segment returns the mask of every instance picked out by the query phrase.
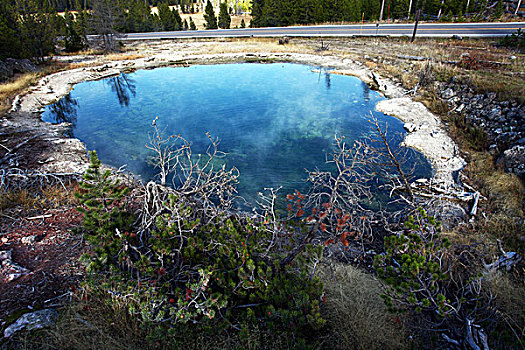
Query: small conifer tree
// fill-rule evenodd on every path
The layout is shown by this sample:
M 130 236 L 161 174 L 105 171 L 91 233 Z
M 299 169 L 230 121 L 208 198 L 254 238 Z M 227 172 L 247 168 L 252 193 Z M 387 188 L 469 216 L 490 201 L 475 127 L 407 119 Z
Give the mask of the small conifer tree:
M 452 310 L 446 302 L 443 284 L 447 279 L 446 269 L 442 264 L 446 259 L 450 245 L 449 239 L 440 237 L 441 224 L 432 217 L 428 216 L 424 210 L 420 209 L 418 215 L 409 217 L 409 219 L 405 224 L 406 228 L 403 234 L 390 236 L 385 238 L 385 245 L 386 253 L 382 255 L 376 255 L 374 263 L 378 276 L 386 282 L 391 288 L 392 293 L 388 293 L 382 296 L 387 306 L 392 310 L 397 310 L 392 300 L 397 300 L 401 308 L 410 308 L 418 312 L 425 310 L 431 310 L 443 317 Z
M 244 19 L 241 20 L 240 28 L 246 28 L 246 25 Z
M 192 18 L 190 16 L 189 18 L 189 29 L 191 30 L 195 30 L 197 29 L 195 24 Z
M 228 29 L 230 28 L 231 20 L 230 14 L 228 12 L 228 7 L 226 3 L 227 2 L 224 2 L 220 4 L 220 9 L 218 22 L 218 26 L 223 29 Z
M 116 264 L 116 254 L 121 247 L 118 243 L 117 234 L 117 229 L 125 230 L 129 229 L 134 221 L 133 215 L 125 211 L 120 208 L 121 201 L 128 193 L 130 189 L 125 186 L 120 185 L 118 180 L 111 179 L 111 174 L 109 170 L 101 172 L 100 168 L 101 164 L 96 152 L 92 151 L 90 154 L 90 164 L 83 177 L 83 181 L 79 184 L 81 191 L 75 193 L 81 204 L 77 209 L 83 215 L 82 224 L 82 228 L 87 237 L 88 241 L 96 247 L 95 250 L 96 257 L 92 261 L 91 267 L 100 267 L 103 261 L 107 264 Z
M 77 27 L 74 21 L 73 15 L 66 10 L 65 15 L 66 36 L 65 34 L 65 52 L 76 52 L 82 50 L 85 46 L 84 42 L 83 42 L 82 38 L 77 31 L 76 27 Z
M 204 18 L 206 23 L 206 29 L 217 29 L 218 27 L 217 22 L 217 18 L 216 18 L 212 3 L 208 0 L 205 10 Z

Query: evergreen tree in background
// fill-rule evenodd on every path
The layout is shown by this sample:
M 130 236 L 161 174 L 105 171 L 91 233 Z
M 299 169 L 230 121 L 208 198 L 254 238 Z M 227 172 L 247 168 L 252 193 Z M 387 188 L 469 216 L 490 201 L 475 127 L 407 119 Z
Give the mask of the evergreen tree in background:
M 181 30 L 183 26 L 183 22 L 181 17 L 177 9 L 173 7 L 172 11 L 173 17 L 175 21 L 175 30 Z
M 180 23 L 178 22 L 174 11 L 171 10 L 167 2 L 163 2 L 158 8 L 158 17 L 160 22 L 160 26 L 161 30 L 165 31 L 169 31 L 180 30 Z M 178 11 L 177 14 L 178 16 Z
M 154 30 L 154 18 L 151 12 L 150 6 L 146 2 L 129 0 L 127 3 L 121 3 L 124 8 L 125 17 L 124 24 L 122 30 L 124 32 L 130 33 L 133 32 L 148 32 Z
M 65 42 L 65 52 L 76 52 L 81 50 L 85 48 L 85 44 L 82 38 L 77 31 L 77 27 L 74 21 L 74 16 L 66 10 L 64 16 L 65 22 L 66 32 L 64 40 Z
M 311 22 L 312 21 L 313 7 L 313 1 L 307 1 L 309 0 L 305 1 L 302 1 L 302 6 L 295 6 L 294 13 L 293 15 L 298 24 L 307 24 Z
M 354 22 L 360 22 L 362 19 L 362 0 L 347 0 L 342 3 L 345 5 L 343 9 L 343 14 L 341 20 L 345 21 Z
M 399 19 L 407 17 L 409 4 L 409 0 L 393 0 L 391 4 L 391 14 L 392 18 L 397 19 Z
M 254 28 L 261 27 L 262 20 L 263 14 L 264 0 L 252 0 L 252 9 L 251 16 L 252 14 L 252 19 L 250 23 L 250 27 Z
M 84 42 L 87 44 L 87 37 L 88 33 L 92 32 L 92 31 L 89 25 L 92 21 L 91 21 L 89 13 L 85 10 L 81 10 L 77 12 L 75 20 L 76 30 L 78 34 L 82 37 Z
M 34 0 L 30 0 L 20 4 L 19 12 L 24 14 L 19 21 L 23 52 L 22 56 L 27 57 L 31 57 L 39 63 L 44 62 L 46 56 L 55 52 L 55 45 L 59 34 L 63 32 L 64 26 L 64 22 L 63 18 L 58 16 L 55 10 L 48 6 L 42 7 Z
M 365 20 L 376 20 L 379 18 L 379 14 L 381 6 L 381 0 L 366 0 L 364 1 L 363 2 L 363 7 L 362 9 L 365 15 Z
M 240 28 L 246 28 L 246 23 L 245 25 L 244 17 L 241 21 L 240 26 Z
M 494 10 L 493 18 L 497 20 L 501 18 L 503 16 L 504 12 L 504 7 L 503 0 L 498 0 L 498 2 Z
M 297 24 L 306 24 L 347 21 L 352 22 L 360 22 L 364 15 L 365 20 L 377 20 L 380 16 L 380 12 L 382 0 L 252 0 L 252 16 L 251 27 L 282 26 Z M 434 20 L 439 13 L 447 15 L 442 18 L 452 20 L 452 16 L 457 16 L 465 11 L 467 0 L 423 0 L 413 0 L 410 10 L 410 0 L 385 0 L 385 6 L 383 18 L 401 19 L 406 18 L 411 14 L 415 13 L 417 9 L 422 9 L 423 15 Z M 488 0 L 471 0 L 470 7 L 472 11 L 478 10 L 483 11 Z
M 18 12 L 8 3 L 2 0 L 0 3 L 0 59 L 11 58 L 18 58 L 23 57 L 22 47 L 22 43 L 18 34 L 20 31 L 18 20 Z
M 230 15 L 228 11 L 228 7 L 226 2 L 222 2 L 220 5 L 220 8 L 218 22 L 218 26 L 223 29 L 230 29 L 231 19 Z
M 170 9 L 169 5 L 179 5 L 184 12 L 193 12 L 195 2 L 190 0 L 0 0 L 0 59 L 11 58 L 33 58 L 38 62 L 43 61 L 45 57 L 54 52 L 58 36 L 63 37 L 67 51 L 76 51 L 86 46 L 88 34 L 98 34 L 103 40 L 103 46 L 108 52 L 116 49 L 115 37 L 120 32 L 138 32 L 184 30 L 197 30 L 196 26 L 191 17 L 185 24 L 176 8 Z M 252 0 L 252 19 L 249 27 L 284 26 L 298 24 L 308 24 L 345 21 L 350 22 L 360 22 L 364 14 L 364 20 L 373 21 L 378 19 L 382 0 Z M 504 13 L 504 0 L 385 0 L 384 18 L 402 19 L 414 14 L 418 9 L 422 10 L 423 18 L 434 19 L 440 14 L 440 21 L 464 21 L 464 14 L 475 20 L 480 20 L 489 15 L 497 21 Z M 231 24 L 228 3 L 239 10 L 239 3 L 231 1 L 221 2 L 218 20 L 211 1 L 207 2 L 204 16 L 207 29 L 229 28 Z M 74 9 L 78 11 L 74 17 L 67 12 L 63 17 L 57 15 L 56 9 L 61 11 L 65 9 Z M 152 14 L 150 6 L 158 6 L 158 14 Z M 244 28 L 247 24 L 243 21 L 239 27 Z M 412 1 L 412 7 L 409 15 L 409 5 Z
M 208 0 L 207 3 L 205 10 L 204 18 L 206 23 L 206 29 L 218 29 L 217 20 L 216 16 L 215 15 L 212 3 Z
M 189 29 L 191 30 L 195 30 L 197 29 L 195 24 L 192 18 L 190 16 L 189 18 Z

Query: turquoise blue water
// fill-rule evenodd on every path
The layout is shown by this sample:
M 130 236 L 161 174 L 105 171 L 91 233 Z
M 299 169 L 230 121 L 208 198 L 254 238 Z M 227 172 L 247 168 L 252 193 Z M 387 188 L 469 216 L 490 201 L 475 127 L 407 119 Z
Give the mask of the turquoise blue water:
M 368 122 L 371 110 L 383 126 L 387 124 L 390 135 L 404 133 L 401 121 L 376 111 L 374 107 L 382 97 L 357 78 L 330 74 L 326 71 L 314 71 L 315 67 L 292 64 L 226 64 L 143 70 L 107 79 L 77 84 L 70 94 L 55 104 L 46 107 L 43 118 L 47 122 L 69 121 L 73 123 L 72 135 L 86 143 L 88 149 L 95 149 L 104 163 L 117 167 L 126 164 L 129 170 L 149 181 L 156 173 L 147 160 L 152 154 L 145 146 L 152 130 L 151 123 L 156 116 L 168 134 L 180 134 L 191 142 L 195 154 L 204 153 L 208 145 L 207 132 L 221 140 L 220 150 L 229 153 L 225 158 L 226 165 L 237 167 L 240 171 L 239 193 L 249 200 L 264 188 L 283 186 L 283 193 L 305 188 L 306 169 L 325 168 L 325 162 L 332 149 L 335 134 L 344 134 L 349 142 L 372 133 L 372 127 Z M 431 171 L 428 162 L 416 152 L 412 152 L 409 166 L 416 165 L 417 176 L 428 175 Z M 399 142 L 400 136 L 392 142 Z

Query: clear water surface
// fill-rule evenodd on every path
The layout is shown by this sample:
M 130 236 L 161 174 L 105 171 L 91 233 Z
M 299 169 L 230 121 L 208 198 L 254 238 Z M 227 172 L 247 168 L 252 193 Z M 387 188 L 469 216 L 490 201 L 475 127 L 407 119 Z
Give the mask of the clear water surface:
M 156 172 L 147 161 L 152 154 L 145 146 L 152 131 L 151 122 L 158 115 L 160 124 L 166 127 L 169 134 L 180 134 L 191 142 L 195 154 L 204 153 L 208 144 L 207 132 L 221 139 L 220 150 L 228 153 L 225 159 L 227 165 L 238 167 L 240 174 L 239 193 L 251 201 L 263 188 L 283 186 L 283 193 L 305 188 L 306 169 L 324 168 L 327 156 L 332 150 L 335 133 L 345 135 L 349 142 L 374 132 L 368 122 L 371 110 L 383 125 L 388 124 L 389 133 L 404 134 L 402 121 L 376 111 L 374 106 L 382 97 L 357 78 L 332 74 L 302 64 L 237 64 L 209 65 L 143 70 L 98 81 L 80 83 L 65 97 L 56 103 L 47 107 L 42 119 L 54 123 L 66 121 L 73 123 L 71 134 L 84 142 L 88 149 L 95 149 L 104 163 L 117 167 L 126 164 L 128 169 L 146 180 L 153 178 Z M 428 176 L 431 171 L 429 163 L 418 152 L 412 152 L 412 165 L 416 163 L 417 176 Z

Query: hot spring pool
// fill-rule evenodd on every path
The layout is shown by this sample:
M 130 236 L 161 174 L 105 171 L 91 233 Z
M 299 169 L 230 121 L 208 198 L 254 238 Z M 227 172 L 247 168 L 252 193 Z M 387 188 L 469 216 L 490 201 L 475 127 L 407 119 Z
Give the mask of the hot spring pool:
M 348 143 L 371 134 L 373 130 L 369 122 L 371 110 L 382 126 L 388 125 L 389 134 L 400 134 L 393 142 L 399 143 L 404 133 L 402 121 L 375 111 L 375 105 L 382 97 L 357 78 L 332 74 L 314 67 L 296 64 L 243 64 L 199 65 L 184 67 L 143 70 L 106 79 L 77 84 L 69 94 L 56 103 L 47 106 L 42 119 L 51 123 L 72 122 L 71 135 L 83 141 L 89 150 L 96 150 L 103 163 L 116 167 L 126 164 L 128 169 L 144 180 L 152 179 L 157 171 L 147 162 L 152 153 L 145 146 L 152 131 L 151 124 L 154 117 L 159 117 L 159 123 L 170 134 L 180 134 L 191 143 L 194 154 L 205 153 L 208 143 L 207 132 L 220 139 L 220 150 L 228 153 L 224 160 L 228 166 L 236 166 L 240 172 L 239 194 L 251 201 L 262 188 L 283 186 L 283 194 L 298 189 L 305 191 L 306 170 L 323 169 L 328 155 L 332 149 L 335 134 L 345 135 Z M 409 151 L 411 160 L 407 166 L 415 166 L 417 177 L 430 176 L 431 168 L 427 160 L 418 152 Z

